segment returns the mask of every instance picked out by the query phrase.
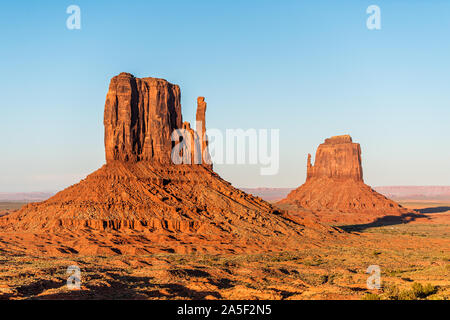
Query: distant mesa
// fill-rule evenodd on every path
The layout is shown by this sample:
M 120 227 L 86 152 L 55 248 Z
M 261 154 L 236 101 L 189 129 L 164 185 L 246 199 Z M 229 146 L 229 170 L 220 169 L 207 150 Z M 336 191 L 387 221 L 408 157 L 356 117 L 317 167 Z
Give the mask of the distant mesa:
M 276 202 L 281 200 L 285 198 L 289 192 L 293 190 L 293 188 L 267 188 L 262 187 L 258 188 L 239 188 L 242 190 L 247 193 L 260 197 L 266 201 L 272 202 Z
M 105 144 L 106 164 L 80 182 L 58 193 L 44 202 L 29 204 L 20 210 L 0 219 L 1 232 L 26 232 L 30 235 L 43 234 L 41 239 L 47 239 L 43 247 L 48 248 L 48 242 L 65 243 L 65 248 L 52 249 L 52 253 L 64 252 L 93 253 L 180 252 L 246 252 L 283 250 L 305 244 L 304 232 L 305 226 L 302 220 L 277 211 L 268 203 L 233 187 L 214 172 L 208 160 L 209 156 L 205 122 L 206 103 L 204 96 L 197 99 L 196 130 L 181 118 L 180 87 L 158 78 L 137 78 L 128 73 L 121 73 L 111 79 L 104 110 Z M 310 237 L 314 228 L 325 230 L 331 236 L 334 230 L 308 221 Z M 172 151 L 176 149 L 181 160 L 196 160 L 173 164 Z M 34 238 L 26 242 L 42 252 L 38 239 Z M 121 240 L 113 241 L 110 232 L 119 232 Z M 111 243 L 114 248 L 105 248 L 105 242 Z M 181 129 L 185 129 L 183 134 L 172 136 Z M 185 147 L 188 141 L 192 148 Z
M 17 202 L 29 202 L 42 201 L 47 199 L 54 195 L 54 193 L 46 192 L 18 192 L 14 193 L 10 192 L 8 193 L 4 192 L 0 192 L 0 202 L 6 202 L 10 201 Z
M 446 202 L 450 201 L 450 186 L 382 186 L 378 187 L 375 187 L 375 190 L 387 196 L 392 199 L 401 200 L 412 200 L 416 201 L 418 200 L 433 201 L 442 201 Z
M 354 143 L 349 135 L 341 135 L 326 139 L 317 149 L 314 166 L 311 162 L 311 155 L 308 153 L 306 182 L 302 185 L 289 193 L 287 197 L 278 203 L 283 204 L 294 204 L 306 209 L 318 212 L 323 211 L 339 213 L 368 213 L 391 214 L 401 214 L 408 211 L 395 202 L 380 194 L 364 183 L 361 161 L 361 148 L 358 143 Z

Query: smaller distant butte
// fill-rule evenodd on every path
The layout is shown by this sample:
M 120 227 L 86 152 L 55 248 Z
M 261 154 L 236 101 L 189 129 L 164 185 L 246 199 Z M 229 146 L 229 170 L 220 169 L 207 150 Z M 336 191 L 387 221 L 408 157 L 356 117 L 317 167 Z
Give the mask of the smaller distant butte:
M 330 212 L 338 214 L 342 213 L 353 213 L 357 214 L 372 213 L 383 215 L 391 214 L 398 215 L 408 212 L 405 208 L 375 191 L 363 182 L 363 171 L 361 161 L 361 148 L 359 143 L 354 143 L 350 135 L 340 135 L 325 139 L 324 143 L 320 144 L 316 153 L 314 166 L 311 162 L 311 155 L 308 153 L 306 182 L 302 185 L 288 194 L 287 198 L 281 200 L 278 204 L 294 204 L 300 207 L 317 212 Z

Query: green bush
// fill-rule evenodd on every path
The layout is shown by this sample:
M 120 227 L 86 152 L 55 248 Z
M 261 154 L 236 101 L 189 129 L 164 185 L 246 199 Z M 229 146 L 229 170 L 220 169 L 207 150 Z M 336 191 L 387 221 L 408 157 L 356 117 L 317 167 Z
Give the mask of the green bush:
M 370 293 L 366 293 L 362 298 L 362 300 L 381 300 L 381 296 L 377 294 Z
M 386 287 L 384 291 L 388 299 L 393 300 L 413 300 L 424 299 L 431 295 L 435 294 L 438 288 L 430 284 L 423 285 L 420 283 L 414 283 L 410 290 L 401 290 L 396 286 L 394 285 Z
M 426 284 L 424 287 L 422 284 L 418 283 L 414 283 L 412 286 L 412 292 L 415 297 L 422 299 L 427 297 L 437 292 L 437 288 L 434 286 L 430 284 Z

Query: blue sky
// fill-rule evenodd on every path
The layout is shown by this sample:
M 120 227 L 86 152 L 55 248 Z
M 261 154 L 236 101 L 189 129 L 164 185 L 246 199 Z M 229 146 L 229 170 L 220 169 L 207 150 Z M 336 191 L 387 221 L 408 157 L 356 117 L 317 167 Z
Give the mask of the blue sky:
M 103 106 L 110 78 L 124 70 L 138 77 L 152 76 L 164 78 L 181 86 L 184 119 L 194 120 L 196 96 L 204 95 L 208 103 L 207 128 L 280 128 L 280 172 L 274 176 L 260 176 L 258 166 L 238 165 L 216 166 L 216 171 L 236 186 L 291 187 L 300 185 L 305 179 L 306 155 L 313 152 L 327 136 L 348 133 L 362 146 L 365 181 L 372 185 L 450 185 L 450 89 L 450 1 L 362 1 L 132 1 L 16 1 L 2 4 L 0 8 L 0 84 L 1 90 L 0 115 L 1 123 L 0 192 L 39 191 L 56 191 L 76 182 L 104 164 L 103 131 Z M 71 3 L 81 7 L 81 30 L 68 30 L 66 9 Z M 381 30 L 368 30 L 366 8 L 373 3 L 381 8 Z

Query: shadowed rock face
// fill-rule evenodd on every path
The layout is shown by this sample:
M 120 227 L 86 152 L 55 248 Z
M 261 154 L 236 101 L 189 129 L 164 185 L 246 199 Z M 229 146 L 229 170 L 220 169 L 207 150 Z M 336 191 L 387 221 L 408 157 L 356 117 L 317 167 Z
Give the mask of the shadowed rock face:
M 314 178 L 326 177 L 331 179 L 344 180 L 349 179 L 357 181 L 363 181 L 363 177 L 361 161 L 361 149 L 359 143 L 352 143 L 352 138 L 348 135 L 343 135 L 339 136 L 336 136 L 326 139 L 324 143 L 319 146 L 316 153 L 315 162 L 314 166 L 311 165 L 311 156 L 309 153 L 308 155 L 307 180 Z
M 156 161 L 169 164 L 172 147 L 171 135 L 174 130 L 182 127 L 182 119 L 180 99 L 180 87 L 165 80 L 154 78 L 135 78 L 132 74 L 122 73 L 111 80 L 106 99 L 104 115 L 105 137 L 105 150 L 107 163 L 114 160 L 125 161 Z
M 295 204 L 301 207 L 315 211 L 322 211 L 348 213 L 356 213 L 401 214 L 407 211 L 398 204 L 373 190 L 370 186 L 364 184 L 361 160 L 361 149 L 359 143 L 353 143 L 352 138 L 348 135 L 330 137 L 318 147 L 316 154 L 315 164 L 311 165 L 311 154 L 308 155 L 307 170 L 307 178 L 305 183 L 288 194 L 287 198 L 280 201 L 281 204 Z

